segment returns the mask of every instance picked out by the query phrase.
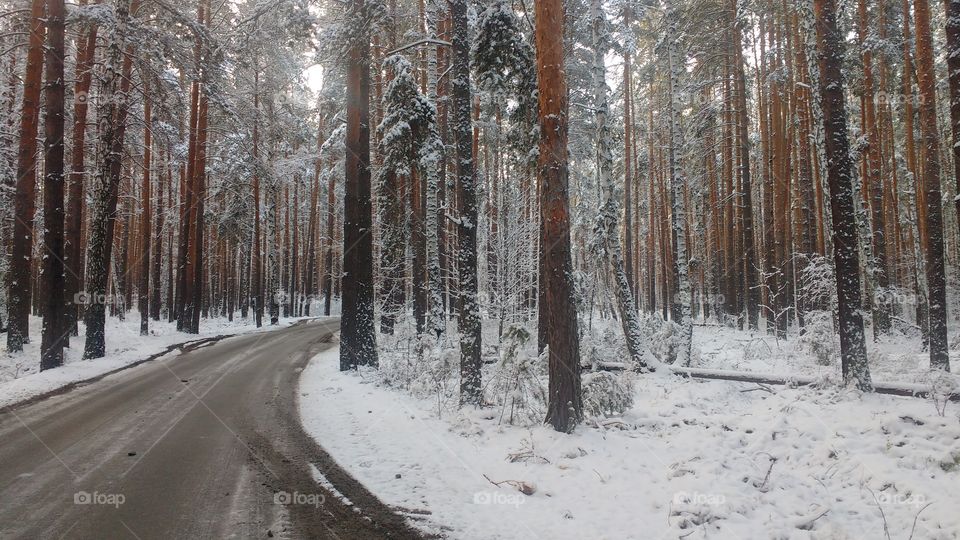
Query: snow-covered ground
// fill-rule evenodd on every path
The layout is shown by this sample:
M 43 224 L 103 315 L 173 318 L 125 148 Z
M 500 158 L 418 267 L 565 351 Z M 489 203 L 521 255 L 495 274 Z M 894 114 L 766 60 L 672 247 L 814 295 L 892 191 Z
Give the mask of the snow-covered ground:
M 139 331 L 140 319 L 139 312 L 129 312 L 123 321 L 113 317 L 107 317 L 105 357 L 93 360 L 81 360 L 85 334 L 84 325 L 80 324 L 80 336 L 71 338 L 71 348 L 65 350 L 64 366 L 39 373 L 40 343 L 42 318 L 30 317 L 31 343 L 27 344 L 22 352 L 11 354 L 6 351 L 6 334 L 0 336 L 0 408 L 57 389 L 74 382 L 91 378 L 136 362 L 164 350 L 171 345 L 217 335 L 230 335 L 258 331 L 252 319 L 236 319 L 232 322 L 219 318 L 201 320 L 199 336 L 176 331 L 176 324 L 163 321 L 150 321 L 150 336 L 141 336 Z M 291 325 L 297 319 L 280 319 L 283 326 Z M 261 331 L 272 329 L 268 324 Z
M 792 334 L 788 340 L 779 340 L 764 332 L 750 332 L 714 325 L 694 327 L 695 362 L 697 366 L 706 368 L 799 375 L 836 379 L 839 375 L 839 368 L 834 364 L 825 366 L 817 363 L 815 356 L 811 351 L 814 337 L 804 339 Z M 877 341 L 867 338 L 868 357 L 872 376 L 875 381 L 923 383 L 929 381 L 929 351 L 923 350 L 919 336 L 896 335 L 882 336 Z M 839 338 L 832 334 L 816 336 L 817 340 L 836 341 L 828 345 L 834 359 L 839 355 Z M 960 356 L 955 348 L 950 351 L 952 364 L 960 363 Z M 949 343 L 954 346 L 960 343 L 960 335 L 952 334 Z
M 449 538 L 640 539 L 695 538 L 960 539 L 960 404 L 950 403 L 941 417 L 933 400 L 875 395 L 835 389 L 764 387 L 752 384 L 684 379 L 661 372 L 637 377 L 633 405 L 620 417 L 590 420 L 568 436 L 542 426 L 524 427 L 502 424 L 499 407 L 459 410 L 424 396 L 416 397 L 386 386 L 379 372 L 339 373 L 336 347 L 317 356 L 302 374 L 300 408 L 305 427 L 341 465 L 388 504 L 395 506 L 420 528 Z M 697 328 L 704 366 L 803 373 L 812 362 L 796 358 L 788 365 L 773 365 L 730 344 L 740 338 L 720 333 L 714 336 Z

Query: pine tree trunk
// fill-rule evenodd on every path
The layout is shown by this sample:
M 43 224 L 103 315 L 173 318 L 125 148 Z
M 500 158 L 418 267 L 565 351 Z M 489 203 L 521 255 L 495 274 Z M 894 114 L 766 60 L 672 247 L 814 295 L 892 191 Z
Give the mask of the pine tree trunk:
M 253 239 L 251 250 L 251 296 L 253 300 L 253 309 L 256 327 L 261 328 L 264 311 L 264 305 L 261 239 L 261 199 L 259 173 L 259 107 L 260 103 L 259 90 L 259 71 L 255 61 L 254 68 L 254 121 L 252 137 L 252 155 L 254 167 L 251 183 L 254 210 Z
M 945 8 L 946 58 L 947 63 L 950 100 L 949 104 L 953 145 L 952 150 L 954 165 L 954 181 L 960 194 L 960 0 L 943 0 Z M 960 196 L 954 199 L 958 226 L 960 226 Z
M 374 366 L 378 365 L 374 321 L 373 273 L 370 159 L 369 107 L 370 76 L 369 69 L 369 43 L 367 35 L 354 36 L 348 57 L 347 76 L 346 116 L 347 120 L 346 140 L 345 187 L 343 238 L 343 265 L 346 270 L 342 280 L 342 310 L 340 360 L 340 370 L 356 369 L 360 365 Z M 353 10 L 365 11 L 364 0 L 353 0 Z
M 950 371 L 947 333 L 946 308 L 946 294 L 943 229 L 939 135 L 936 105 L 936 82 L 928 0 L 914 0 L 916 35 L 918 85 L 920 94 L 919 108 L 924 174 L 921 183 L 925 196 L 927 238 L 925 259 L 928 293 L 930 368 Z
M 669 157 L 672 213 L 671 218 L 675 249 L 674 258 L 677 293 L 675 302 L 678 306 L 678 323 L 681 328 L 676 361 L 685 366 L 689 365 L 692 343 L 692 315 L 691 311 L 692 293 L 689 278 L 689 259 L 684 226 L 686 222 L 686 206 L 683 193 L 686 180 L 682 174 L 679 155 L 683 140 L 680 121 L 681 111 L 681 98 L 677 87 L 683 62 L 678 53 L 676 40 L 677 24 L 677 14 L 672 3 L 667 6 L 666 24 L 669 71 L 669 91 L 671 104 L 670 115 L 670 140 Z
M 45 0 L 32 0 L 29 22 L 29 36 L 20 125 L 20 139 L 18 148 L 16 189 L 14 197 L 14 218 L 9 273 L 7 352 L 20 352 L 29 341 L 29 315 L 32 301 L 31 288 L 31 269 L 35 212 L 37 138 L 43 65 L 43 44 L 45 32 L 44 15 Z
M 76 80 L 74 88 L 74 103 L 69 194 L 67 205 L 65 243 L 66 282 L 65 303 L 65 330 L 74 336 L 78 335 L 79 306 L 75 301 L 83 286 L 84 250 L 81 242 L 84 208 L 85 145 L 90 88 L 92 83 L 93 67 L 98 29 L 97 25 L 91 25 L 88 31 L 78 42 L 76 68 Z M 65 347 L 70 342 L 65 337 Z
M 612 138 L 607 120 L 609 109 L 607 91 L 605 57 L 607 50 L 603 45 L 607 38 L 606 33 L 607 23 L 600 0 L 591 2 L 592 44 L 594 52 L 592 77 L 596 135 L 596 161 L 598 184 L 604 196 L 598 217 L 598 233 L 602 236 L 596 239 L 615 280 L 614 287 L 623 333 L 631 359 L 637 368 L 645 368 L 646 364 L 643 356 L 646 349 L 644 344 L 638 315 L 623 254 L 623 248 L 618 234 L 620 209 L 614 188 Z
M 67 334 L 63 323 L 64 309 L 64 138 L 65 124 L 64 111 L 65 86 L 64 82 L 65 32 L 66 11 L 63 0 L 47 0 L 46 22 L 47 26 L 47 40 L 45 64 L 46 74 L 45 117 L 45 132 L 44 221 L 44 251 L 42 280 L 45 292 L 41 348 L 41 371 L 61 366 L 63 362 L 63 339 Z
M 94 179 L 94 192 L 87 260 L 88 297 L 90 301 L 85 314 L 86 332 L 84 359 L 102 358 L 105 353 L 105 305 L 112 258 L 115 221 L 121 172 L 132 67 L 132 49 L 125 54 L 121 49 L 127 34 L 129 12 L 136 10 L 140 0 L 116 0 L 116 10 L 117 24 L 110 37 L 100 93 L 103 105 L 99 114 L 98 167 Z
M 195 153 L 196 163 L 194 167 L 194 191 L 195 223 L 192 229 L 194 236 L 192 243 L 193 247 L 193 253 L 191 259 L 193 266 L 192 276 L 193 282 L 187 289 L 192 293 L 188 305 L 192 308 L 184 315 L 188 318 L 188 322 L 185 326 L 189 333 L 198 334 L 204 295 L 204 266 L 205 252 L 204 243 L 206 231 L 205 222 L 206 176 L 206 153 L 208 134 L 208 107 L 207 84 L 201 80 L 198 111 L 197 139 Z M 209 15 L 209 2 L 207 1 L 206 10 Z
M 875 274 L 872 279 L 876 286 L 872 299 L 874 327 L 874 335 L 889 333 L 891 323 L 891 304 L 887 290 L 889 286 L 886 257 L 885 221 L 883 199 L 882 150 L 876 108 L 873 68 L 873 55 L 868 44 L 869 22 L 867 0 L 858 0 L 858 36 L 861 49 L 863 68 L 863 93 L 862 97 L 863 117 L 863 131 L 867 138 L 867 143 L 864 179 L 869 197 L 872 231 L 872 246 Z
M 466 0 L 453 0 L 451 4 L 453 49 L 451 72 L 452 102 L 452 129 L 455 139 L 458 215 L 457 237 L 458 243 L 457 265 L 459 278 L 459 305 L 458 326 L 460 337 L 460 403 L 478 406 L 482 404 L 481 367 L 481 318 L 477 296 L 478 290 L 477 265 L 477 227 L 479 223 L 479 215 L 477 207 L 477 177 L 475 169 L 471 119 L 471 98 L 469 58 L 470 50 Z
M 835 0 L 815 0 L 817 35 L 819 46 L 821 79 L 819 92 L 823 110 L 827 169 L 833 227 L 834 259 L 837 287 L 842 370 L 845 383 L 854 384 L 861 390 L 870 390 L 872 386 L 867 359 L 861 307 L 858 240 L 855 220 L 852 184 L 852 163 L 848 138 L 846 112 L 844 101 L 844 83 L 841 68 L 843 55 L 842 38 L 838 30 Z
M 578 319 L 573 293 L 568 187 L 568 104 L 566 77 L 564 66 L 564 8 L 562 0 L 541 0 L 535 3 L 535 30 L 540 122 L 539 164 L 541 244 L 540 248 L 542 300 L 539 306 L 541 323 L 545 323 L 545 338 L 549 359 L 548 408 L 546 419 L 557 431 L 571 432 L 583 418 L 580 373 Z
M 144 140 L 143 173 L 141 192 L 142 201 L 141 228 L 141 242 L 140 279 L 138 289 L 138 308 L 140 316 L 140 335 L 145 336 L 149 334 L 150 271 L 151 273 L 152 231 L 151 198 L 152 192 L 150 180 L 152 151 L 152 116 L 151 103 L 145 87 L 144 106 Z
M 743 47 L 741 42 L 740 19 L 736 15 L 733 26 L 734 70 L 736 78 L 735 84 L 739 119 L 736 123 L 738 131 L 737 139 L 740 143 L 738 148 L 740 168 L 741 216 L 744 241 L 743 251 L 746 286 L 745 304 L 747 315 L 747 325 L 752 330 L 756 330 L 760 323 L 760 279 L 757 268 L 755 243 L 753 236 L 753 188 L 750 173 L 750 138 L 747 132 L 750 119 L 747 109 L 747 78 L 744 72 Z
M 150 281 L 150 317 L 155 321 L 159 321 L 161 313 L 161 290 L 162 254 L 164 219 L 164 172 L 169 170 L 169 155 L 165 153 L 161 145 L 160 150 L 160 165 L 158 169 L 156 206 L 154 229 L 150 232 L 153 236 L 152 241 L 153 252 L 152 257 L 152 267 Z M 168 174 L 167 182 L 171 181 Z
M 337 208 L 336 197 L 336 175 L 331 172 L 328 179 L 326 211 L 327 215 L 326 230 L 324 236 L 325 247 L 324 250 L 324 281 L 323 285 L 324 305 L 324 316 L 330 316 L 334 285 L 334 280 L 338 279 L 334 269 L 334 249 L 333 245 L 335 230 L 335 220 Z

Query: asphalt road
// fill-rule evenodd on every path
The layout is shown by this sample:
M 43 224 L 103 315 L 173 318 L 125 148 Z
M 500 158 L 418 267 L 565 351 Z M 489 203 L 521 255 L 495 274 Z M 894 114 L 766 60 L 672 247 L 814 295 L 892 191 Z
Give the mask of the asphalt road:
M 330 318 L 265 333 L 236 337 L 163 357 L 61 394 L 0 413 L 0 538 L 52 539 L 56 538 L 137 539 L 162 538 L 414 538 L 418 536 L 397 513 L 379 501 L 341 469 L 301 428 L 296 409 L 297 378 L 309 359 L 328 345 L 340 322 Z M 350 503 L 323 489 L 313 478 L 312 464 Z

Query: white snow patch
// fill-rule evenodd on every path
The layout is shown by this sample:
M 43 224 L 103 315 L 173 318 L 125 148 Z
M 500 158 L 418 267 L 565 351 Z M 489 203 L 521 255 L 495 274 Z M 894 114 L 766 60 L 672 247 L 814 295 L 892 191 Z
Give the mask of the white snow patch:
M 761 388 L 754 384 L 690 380 L 660 373 L 638 376 L 634 406 L 621 417 L 584 424 L 569 436 L 543 426 L 521 427 L 500 424 L 493 409 L 449 410 L 438 420 L 436 404 L 381 386 L 376 371 L 340 372 L 336 346 L 314 358 L 300 378 L 300 411 L 305 428 L 343 467 L 384 502 L 418 518 L 411 524 L 446 537 L 462 539 L 542 538 L 546 539 L 767 538 L 885 538 L 884 519 L 892 538 L 908 538 L 916 519 L 915 539 L 960 538 L 960 514 L 955 503 L 960 493 L 960 420 L 955 403 L 941 417 L 930 400 L 808 388 Z M 507 484 L 492 485 L 507 480 L 537 486 L 530 496 Z

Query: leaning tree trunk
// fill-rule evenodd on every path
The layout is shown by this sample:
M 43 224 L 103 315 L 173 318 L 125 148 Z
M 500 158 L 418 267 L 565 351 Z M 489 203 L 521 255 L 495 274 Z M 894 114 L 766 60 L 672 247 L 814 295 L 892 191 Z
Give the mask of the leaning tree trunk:
M 915 16 L 918 84 L 920 94 L 919 109 L 923 159 L 924 164 L 922 184 L 925 195 L 926 211 L 926 268 L 928 292 L 930 367 L 949 371 L 950 367 L 947 334 L 946 311 L 946 294 L 942 205 L 940 178 L 941 171 L 938 121 L 936 107 L 936 78 L 933 53 L 928 0 L 914 0 L 914 12 Z
M 618 236 L 620 211 L 614 186 L 612 140 L 607 118 L 609 111 L 607 95 L 606 68 L 604 58 L 608 49 L 602 45 L 607 38 L 605 30 L 607 25 L 601 1 L 594 0 L 592 7 L 592 33 L 594 53 L 593 73 L 595 122 L 596 130 L 596 158 L 598 183 L 603 193 L 603 204 L 598 215 L 598 246 L 613 273 L 615 282 L 614 286 L 622 328 L 628 351 L 633 362 L 638 368 L 647 368 L 644 358 L 645 347 L 637 310 L 623 253 L 623 247 Z M 630 189 L 629 182 L 625 182 L 624 188 L 628 193 Z M 630 162 L 626 156 L 625 167 Z M 625 128 L 629 134 L 629 123 Z M 632 246 L 628 243 L 628 253 Z
M 844 84 L 841 66 L 843 57 L 842 38 L 837 26 L 837 12 L 834 0 L 815 0 L 815 7 L 820 59 L 820 99 L 823 111 L 828 180 L 833 228 L 834 258 L 837 286 L 842 369 L 845 383 L 853 383 L 862 390 L 870 390 L 872 386 L 867 362 L 863 321 L 861 313 L 861 297 L 857 227 L 854 213 L 852 163 L 848 138 L 846 112 L 844 101 Z
M 540 321 L 544 326 L 544 339 L 549 358 L 548 407 L 546 419 L 557 431 L 571 432 L 583 418 L 580 372 L 579 339 L 572 270 L 568 186 L 569 182 L 568 159 L 568 103 L 563 36 L 565 11 L 562 0 L 541 0 L 535 3 L 535 37 L 539 94 L 540 132 L 539 155 L 540 213 L 541 238 L 540 253 L 541 288 Z
M 47 20 L 45 128 L 44 225 L 43 241 L 44 245 L 43 269 L 44 307 L 41 346 L 41 371 L 61 366 L 63 362 L 63 339 L 67 334 L 63 323 L 64 309 L 64 134 L 65 127 L 64 110 L 65 86 L 64 82 L 65 30 L 66 11 L 63 0 L 47 0 Z
M 340 370 L 356 369 L 360 365 L 374 366 L 378 365 L 375 336 L 372 237 L 369 108 L 370 77 L 369 68 L 370 59 L 368 34 L 369 30 L 363 26 L 359 26 L 349 49 L 347 66 L 345 183 L 344 188 L 343 254 L 342 301 Z M 354 0 L 352 6 L 355 12 L 365 12 L 364 0 Z
M 25 343 L 29 342 L 29 316 L 32 298 L 31 291 L 31 271 L 35 209 L 37 139 L 43 64 L 43 45 L 45 26 L 43 22 L 45 0 L 32 0 L 29 22 L 29 36 L 20 125 L 20 138 L 17 157 L 17 176 L 14 200 L 14 219 L 12 235 L 12 246 L 8 279 L 8 319 L 7 352 L 21 352 Z

